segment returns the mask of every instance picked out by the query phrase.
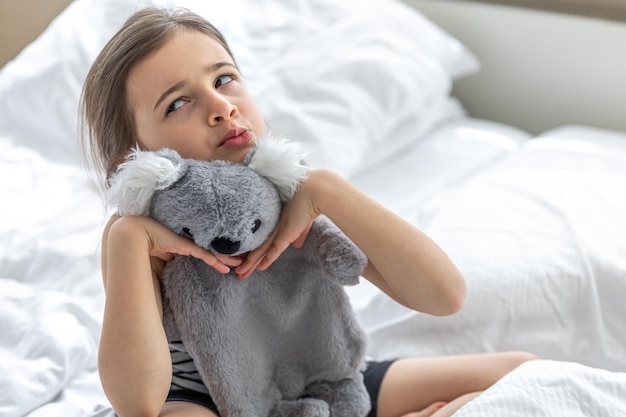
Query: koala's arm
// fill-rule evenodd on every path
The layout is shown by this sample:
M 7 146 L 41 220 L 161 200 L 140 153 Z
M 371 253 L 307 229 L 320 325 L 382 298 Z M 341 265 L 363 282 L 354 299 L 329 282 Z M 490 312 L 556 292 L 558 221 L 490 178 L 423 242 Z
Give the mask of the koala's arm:
M 318 263 L 327 276 L 335 278 L 343 285 L 354 285 L 358 284 L 359 278 L 363 273 L 367 265 L 368 260 L 365 254 L 333 223 L 326 216 L 320 215 L 313 223 L 302 250 L 306 251 L 308 257 L 311 260 Z

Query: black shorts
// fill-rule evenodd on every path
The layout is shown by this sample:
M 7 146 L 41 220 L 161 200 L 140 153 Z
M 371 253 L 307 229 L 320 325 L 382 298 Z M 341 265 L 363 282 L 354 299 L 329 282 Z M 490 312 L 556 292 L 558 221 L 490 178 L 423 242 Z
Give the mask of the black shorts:
M 389 367 L 395 361 L 391 360 L 382 362 L 372 361 L 367 362 L 365 371 L 363 372 L 365 385 L 371 400 L 371 409 L 367 417 L 377 417 L 377 406 L 378 396 L 382 381 Z M 210 395 L 188 390 L 176 390 L 169 393 L 166 401 L 183 401 L 201 405 L 211 410 L 219 416 L 219 412 Z

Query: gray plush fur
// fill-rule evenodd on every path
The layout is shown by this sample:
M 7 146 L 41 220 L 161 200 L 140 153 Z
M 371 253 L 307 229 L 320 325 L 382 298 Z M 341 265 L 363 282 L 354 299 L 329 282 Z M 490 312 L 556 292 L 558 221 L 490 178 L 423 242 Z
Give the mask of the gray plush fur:
M 343 417 L 364 417 L 370 409 L 369 397 L 364 387 L 362 374 L 366 345 L 365 336 L 357 321 L 342 285 L 356 285 L 367 263 L 365 255 L 328 219 L 322 216 L 314 222 L 303 249 L 288 248 L 267 271 L 256 271 L 246 280 L 241 280 L 233 273 L 223 275 L 194 257 L 178 256 L 167 265 L 161 278 L 164 300 L 164 323 L 169 340 L 182 340 L 223 417 L 273 416 L 298 417 L 328 416 Z M 208 162 L 183 159 L 173 151 L 165 150 L 155 154 L 170 161 L 177 175 L 163 184 L 152 184 L 149 215 L 176 232 L 191 237 L 199 245 L 215 253 L 220 251 L 235 255 L 246 253 L 258 247 L 276 227 L 282 204 L 276 184 L 251 168 L 255 163 L 255 155 L 251 154 L 242 165 L 221 161 Z M 124 189 L 124 176 L 114 179 L 117 202 L 133 206 L 137 193 Z M 124 168 L 141 163 L 141 158 L 134 157 Z

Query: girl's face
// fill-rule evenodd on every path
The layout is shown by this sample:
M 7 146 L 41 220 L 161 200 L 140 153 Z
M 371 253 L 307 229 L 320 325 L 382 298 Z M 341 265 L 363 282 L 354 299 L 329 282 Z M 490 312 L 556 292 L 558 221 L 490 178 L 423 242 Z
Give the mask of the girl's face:
M 178 30 L 161 48 L 141 61 L 131 70 L 126 85 L 130 107 L 133 113 L 137 134 L 141 145 L 151 151 L 167 148 L 175 149 L 182 157 L 205 160 L 227 160 L 238 162 L 243 160 L 248 151 L 265 132 L 264 121 L 250 93 L 246 87 L 231 57 L 219 43 L 207 35 L 193 30 Z

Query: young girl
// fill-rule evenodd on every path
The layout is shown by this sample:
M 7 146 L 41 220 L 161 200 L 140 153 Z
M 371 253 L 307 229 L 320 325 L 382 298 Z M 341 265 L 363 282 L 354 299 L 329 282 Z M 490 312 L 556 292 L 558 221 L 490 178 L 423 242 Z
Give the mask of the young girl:
M 102 241 L 102 269 L 106 298 L 99 354 L 99 369 L 104 389 L 118 416 L 219 416 L 205 387 L 192 388 L 173 377 L 173 361 L 163 328 L 159 276 L 164 266 L 175 254 L 195 256 L 225 274 L 232 266 L 241 279 L 268 267 L 289 245 L 302 246 L 313 218 L 324 213 L 366 253 L 369 263 L 363 276 L 403 306 L 434 315 L 450 315 L 460 310 L 466 293 L 464 278 L 438 246 L 420 231 L 366 196 L 339 175 L 327 169 L 315 169 L 284 208 L 279 225 L 264 246 L 240 259 L 211 254 L 145 216 L 113 216 L 106 226 Z M 84 86 L 82 106 L 93 161 L 110 177 L 129 150 L 137 145 L 149 151 L 167 147 L 177 150 L 183 157 L 210 160 L 219 159 L 240 161 L 265 133 L 264 121 L 240 74 L 229 47 L 218 30 L 202 18 L 186 10 L 149 8 L 135 12 L 105 47 L 90 70 Z M 520 352 L 435 358 L 417 358 L 369 363 L 364 375 L 372 402 L 371 417 L 426 416 L 447 416 L 513 369 L 534 356 Z

